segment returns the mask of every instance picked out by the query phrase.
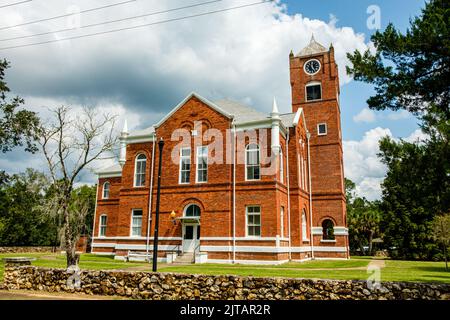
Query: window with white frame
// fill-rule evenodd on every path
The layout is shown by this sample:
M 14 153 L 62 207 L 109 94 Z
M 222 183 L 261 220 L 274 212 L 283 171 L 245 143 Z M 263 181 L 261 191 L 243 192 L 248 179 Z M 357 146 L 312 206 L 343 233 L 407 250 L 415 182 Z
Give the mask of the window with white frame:
M 280 212 L 280 226 L 281 224 L 280 231 L 281 237 L 284 237 L 284 207 L 281 207 Z
M 247 224 L 247 236 L 261 237 L 261 210 L 259 206 L 248 206 L 247 208 L 246 206 Z
M 103 185 L 103 191 L 102 198 L 104 199 L 108 199 L 110 194 L 110 184 L 109 182 L 105 182 Z
M 137 237 L 141 236 L 142 228 L 142 219 L 143 213 L 142 209 L 133 209 L 132 212 L 131 231 L 131 236 Z
M 197 161 L 196 166 L 197 164 L 196 177 L 196 182 L 199 183 L 203 182 L 207 182 L 208 162 L 208 147 L 206 146 L 200 146 L 198 147 L 197 148 Z
M 184 184 L 188 184 L 190 181 L 191 158 L 191 149 L 188 147 L 184 148 L 180 148 L 180 168 L 179 179 L 179 183 Z
M 100 216 L 99 227 L 99 236 L 102 237 L 106 236 L 107 220 L 107 215 L 102 215 Z
M 280 161 L 280 182 L 283 183 L 284 183 L 284 158 L 282 150 L 280 150 L 280 155 L 279 153 Z
M 135 171 L 134 186 L 137 187 L 141 187 L 145 185 L 146 173 L 145 174 L 146 168 L 146 162 L 147 160 L 145 154 L 140 154 L 136 157 L 135 166 Z
M 260 158 L 259 145 L 257 144 L 249 144 L 246 148 L 246 180 L 259 180 L 260 178 Z
M 322 100 L 322 95 L 321 84 L 317 82 L 312 82 L 314 83 L 307 84 L 306 87 L 306 101 Z
M 327 124 L 325 123 L 322 123 L 318 124 L 318 135 L 327 135 Z
M 303 209 L 302 218 L 302 237 L 303 241 L 308 241 L 307 232 L 307 226 L 306 213 L 305 209 Z

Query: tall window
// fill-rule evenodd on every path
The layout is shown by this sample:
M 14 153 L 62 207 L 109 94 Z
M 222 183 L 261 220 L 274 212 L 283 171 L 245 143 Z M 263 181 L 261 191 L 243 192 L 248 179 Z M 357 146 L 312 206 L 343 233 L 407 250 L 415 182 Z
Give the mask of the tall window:
M 200 207 L 194 204 L 190 204 L 192 205 L 187 206 L 185 210 L 185 216 L 188 217 L 200 217 Z
M 261 236 L 261 210 L 259 206 L 248 206 L 247 208 L 246 206 L 247 222 L 247 236 L 257 236 L 257 237 Z
M 305 209 L 303 209 L 302 218 L 302 237 L 303 241 L 308 241 L 307 232 L 307 226 L 306 213 Z
M 190 182 L 190 178 L 191 158 L 191 149 L 189 148 L 181 148 L 180 153 L 180 171 L 179 182 L 182 184 L 187 184 Z
M 133 209 L 132 212 L 132 217 L 131 232 L 131 236 L 141 236 L 142 228 L 142 216 L 143 214 L 142 209 Z
M 280 149 L 280 155 L 279 153 L 280 159 L 280 182 L 283 183 L 284 183 L 284 158 L 283 153 Z
M 197 167 L 196 178 L 196 182 L 207 182 L 208 161 L 208 147 L 206 146 L 200 146 L 198 147 L 197 148 Z
M 103 185 L 103 193 L 102 197 L 103 199 L 107 199 L 109 198 L 110 190 L 110 184 L 109 182 L 105 182 Z
M 259 180 L 260 178 L 260 161 L 259 146 L 256 144 L 249 144 L 246 149 L 246 180 Z
M 280 231 L 281 237 L 284 237 L 284 207 L 281 207 L 280 214 L 280 220 L 281 226 Z
M 99 229 L 99 236 L 102 237 L 106 236 L 107 220 L 107 215 L 102 215 L 100 216 Z
M 308 84 L 306 87 L 306 95 L 307 101 L 321 100 L 322 98 L 321 93 L 321 84 L 319 83 L 311 83 L 313 84 Z
M 323 236 L 323 240 L 333 240 L 335 239 L 334 234 L 334 223 L 329 219 L 327 219 L 323 221 L 322 226 Z
M 145 181 L 146 175 L 145 171 L 146 169 L 146 157 L 144 154 L 140 154 L 136 157 L 135 166 L 135 173 L 134 186 L 136 187 L 140 187 L 145 185 Z

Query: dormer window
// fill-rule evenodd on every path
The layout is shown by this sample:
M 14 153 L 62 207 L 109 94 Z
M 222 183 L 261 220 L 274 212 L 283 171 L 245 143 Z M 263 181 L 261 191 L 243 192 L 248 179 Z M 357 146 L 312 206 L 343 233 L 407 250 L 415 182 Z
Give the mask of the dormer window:
M 321 84 L 318 82 L 312 82 L 314 83 L 307 84 L 306 87 L 306 101 L 311 101 L 320 100 L 322 99 L 322 95 Z

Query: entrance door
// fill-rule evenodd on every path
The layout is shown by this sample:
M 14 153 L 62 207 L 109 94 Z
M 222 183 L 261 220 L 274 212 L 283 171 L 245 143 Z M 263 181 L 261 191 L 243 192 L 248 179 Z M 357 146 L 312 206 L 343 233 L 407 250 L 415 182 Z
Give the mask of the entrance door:
M 197 224 L 184 224 L 183 227 L 183 252 L 194 252 L 195 249 L 198 244 L 200 237 L 200 226 Z

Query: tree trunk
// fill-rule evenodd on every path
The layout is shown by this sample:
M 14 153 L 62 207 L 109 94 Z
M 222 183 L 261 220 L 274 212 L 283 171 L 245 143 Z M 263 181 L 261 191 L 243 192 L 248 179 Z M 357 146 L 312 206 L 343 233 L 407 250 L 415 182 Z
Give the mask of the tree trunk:
M 372 256 L 373 252 L 372 254 L 373 243 L 372 245 L 373 237 L 373 233 L 371 232 L 369 233 L 368 242 L 368 255 L 371 256 Z
M 446 267 L 446 271 L 448 271 L 448 263 L 447 254 L 446 245 L 444 242 L 444 256 Z
M 67 269 L 71 266 L 78 265 L 79 257 L 79 256 L 76 252 L 76 242 L 75 244 L 72 238 L 71 229 L 70 216 L 67 203 L 64 203 L 63 207 L 64 217 L 64 243 L 66 255 L 67 265 Z M 66 199 L 70 199 L 70 197 L 66 197 Z

